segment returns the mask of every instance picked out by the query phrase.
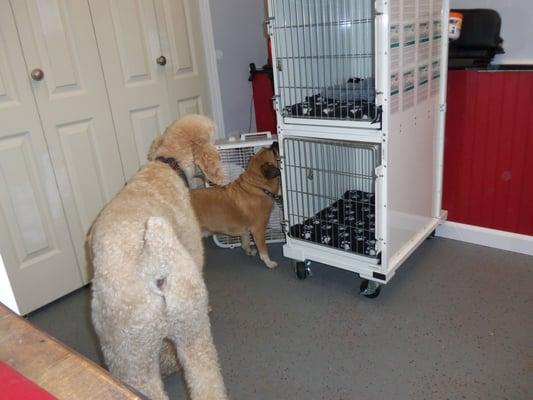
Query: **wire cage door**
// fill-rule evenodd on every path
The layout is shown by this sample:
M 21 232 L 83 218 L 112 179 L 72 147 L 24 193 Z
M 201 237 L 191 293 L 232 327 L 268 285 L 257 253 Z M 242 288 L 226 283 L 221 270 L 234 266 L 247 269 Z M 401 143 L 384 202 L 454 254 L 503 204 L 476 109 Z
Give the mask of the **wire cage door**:
M 269 28 L 273 38 L 277 80 L 276 94 L 279 103 L 278 107 L 283 117 L 338 120 L 371 121 L 375 119 L 378 112 L 375 101 L 375 19 L 374 0 L 270 0 L 269 5 L 270 14 Z
M 283 140 L 283 165 L 285 176 L 285 203 L 288 219 L 288 235 L 292 238 L 373 258 L 379 257 L 376 246 L 376 225 L 375 186 L 376 180 L 375 169 L 380 165 L 380 144 L 289 137 Z
M 263 147 L 271 145 L 274 139 L 260 140 L 251 140 L 245 136 L 241 142 L 229 142 L 222 144 L 217 144 L 217 148 L 221 158 L 226 184 L 238 178 L 240 174 L 245 171 L 249 161 L 252 156 Z M 274 203 L 265 235 L 267 243 L 279 243 L 285 241 L 285 236 L 282 230 L 283 209 L 281 204 Z M 241 246 L 240 237 L 234 236 L 215 234 L 213 238 L 216 245 L 225 248 L 233 248 Z

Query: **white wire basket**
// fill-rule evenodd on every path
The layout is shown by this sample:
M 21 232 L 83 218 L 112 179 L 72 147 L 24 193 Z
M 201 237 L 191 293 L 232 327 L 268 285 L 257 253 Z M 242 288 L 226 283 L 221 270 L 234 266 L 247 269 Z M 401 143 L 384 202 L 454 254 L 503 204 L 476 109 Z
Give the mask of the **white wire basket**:
M 264 147 L 270 146 L 277 138 L 269 132 L 246 133 L 237 138 L 235 137 L 228 139 L 216 141 L 216 145 L 222 160 L 226 183 L 229 183 L 239 177 L 239 175 L 245 171 L 249 160 L 257 151 Z M 265 237 L 267 243 L 279 243 L 285 241 L 285 236 L 282 230 L 281 224 L 283 219 L 283 211 L 281 203 L 274 203 L 271 214 Z M 217 246 L 224 248 L 233 248 L 241 246 L 240 237 L 236 236 L 220 235 L 218 234 L 213 236 L 214 241 Z

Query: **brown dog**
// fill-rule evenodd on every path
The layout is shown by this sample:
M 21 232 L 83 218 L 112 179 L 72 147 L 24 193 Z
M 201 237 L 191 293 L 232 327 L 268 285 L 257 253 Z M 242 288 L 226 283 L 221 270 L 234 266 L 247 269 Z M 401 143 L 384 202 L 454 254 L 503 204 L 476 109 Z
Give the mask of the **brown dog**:
M 268 268 L 275 268 L 278 264 L 269 258 L 265 238 L 265 234 L 272 208 L 280 190 L 280 171 L 278 167 L 279 150 L 277 142 L 274 142 L 271 147 L 262 149 L 250 159 L 246 170 L 236 180 L 229 184 L 221 187 L 213 187 L 191 190 L 190 194 L 192 205 L 201 227 L 211 233 L 217 233 L 241 237 L 241 245 L 246 254 L 252 256 L 257 252 L 250 247 L 250 233 L 252 234 L 261 259 Z

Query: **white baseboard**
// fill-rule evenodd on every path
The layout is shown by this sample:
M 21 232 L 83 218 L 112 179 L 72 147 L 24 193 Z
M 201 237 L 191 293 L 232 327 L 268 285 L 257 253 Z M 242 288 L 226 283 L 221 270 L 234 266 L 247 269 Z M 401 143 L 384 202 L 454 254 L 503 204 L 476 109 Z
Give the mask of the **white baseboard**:
M 531 236 L 492 229 L 475 226 L 447 221 L 437 228 L 436 236 L 442 237 L 490 247 L 529 255 L 533 255 L 533 236 Z

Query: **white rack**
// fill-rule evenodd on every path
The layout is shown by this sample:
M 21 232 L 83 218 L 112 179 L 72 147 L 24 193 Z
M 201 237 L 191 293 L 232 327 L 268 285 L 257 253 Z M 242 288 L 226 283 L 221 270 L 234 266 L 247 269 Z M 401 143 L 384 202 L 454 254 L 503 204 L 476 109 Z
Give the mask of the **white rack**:
M 448 0 L 269 0 L 268 30 L 273 43 L 275 94 L 274 103 L 277 113 L 281 160 L 286 240 L 284 255 L 295 260 L 299 278 L 306 277 L 311 260 L 352 271 L 369 281 L 375 293 L 381 283 L 387 283 L 405 259 L 431 234 L 447 214 L 441 210 L 441 185 L 447 61 Z M 349 220 L 343 211 L 355 213 L 359 220 Z M 350 232 L 349 244 L 337 238 Z M 312 223 L 320 224 L 322 230 L 309 227 Z M 358 246 L 356 240 L 363 240 L 368 245 Z M 350 191 L 355 192 L 356 200 L 350 198 Z M 348 210 L 346 200 L 354 201 Z M 358 205 L 360 197 L 367 203 Z M 371 209 L 366 205 L 371 198 Z

